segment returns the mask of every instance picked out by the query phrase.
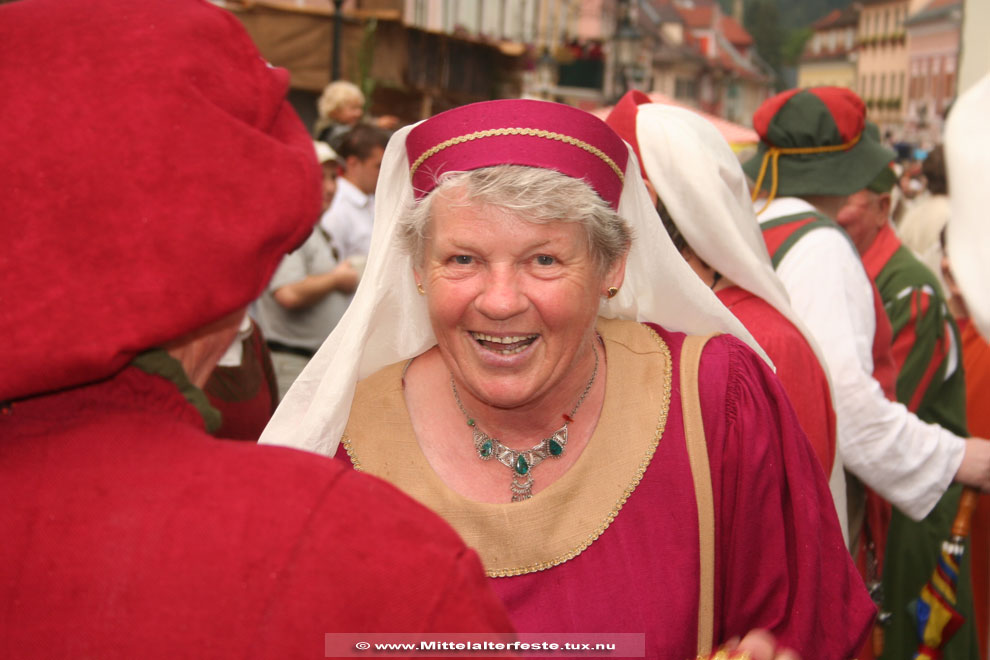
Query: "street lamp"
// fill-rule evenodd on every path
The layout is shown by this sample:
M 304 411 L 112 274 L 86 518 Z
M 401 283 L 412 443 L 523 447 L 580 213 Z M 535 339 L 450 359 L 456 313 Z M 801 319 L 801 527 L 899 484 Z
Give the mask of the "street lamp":
M 333 28 L 333 43 L 331 65 L 331 82 L 340 79 L 340 54 L 341 50 L 340 46 L 342 21 L 341 12 L 343 0 L 332 0 L 334 5 Z
M 557 64 L 556 60 L 551 56 L 548 49 L 544 47 L 541 57 L 537 60 L 536 67 L 538 86 L 539 91 L 542 97 L 546 99 L 550 98 L 550 91 L 556 84 L 555 75 Z
M 630 87 L 630 80 L 636 80 L 642 77 L 638 64 L 638 59 L 642 35 L 630 18 L 629 0 L 619 0 L 619 14 L 614 37 L 616 60 L 621 76 L 621 93 L 625 93 Z

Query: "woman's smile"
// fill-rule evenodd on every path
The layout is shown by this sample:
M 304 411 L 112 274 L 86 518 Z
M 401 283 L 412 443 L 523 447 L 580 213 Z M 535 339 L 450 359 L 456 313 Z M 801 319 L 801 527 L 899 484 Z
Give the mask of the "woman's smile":
M 500 355 L 510 355 L 520 353 L 528 348 L 539 338 L 539 334 L 511 335 L 499 336 L 486 334 L 478 332 L 471 332 L 470 334 L 475 341 L 484 349 Z
M 435 201 L 419 277 L 427 289 L 430 315 L 439 348 L 463 395 L 503 408 L 535 405 L 547 397 L 567 400 L 553 405 L 566 407 L 580 393 L 593 366 L 591 344 L 601 293 L 604 289 L 603 276 L 592 257 L 584 228 L 578 223 L 558 221 L 528 222 L 503 209 L 466 203 L 455 189 Z

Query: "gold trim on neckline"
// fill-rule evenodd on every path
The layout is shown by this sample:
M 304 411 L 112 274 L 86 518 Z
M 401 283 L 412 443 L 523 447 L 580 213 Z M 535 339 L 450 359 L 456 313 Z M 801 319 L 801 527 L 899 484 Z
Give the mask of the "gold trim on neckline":
M 609 166 L 619 179 L 620 183 L 624 182 L 624 173 L 612 159 L 600 149 L 582 140 L 560 133 L 539 129 L 515 127 L 506 127 L 508 128 L 488 129 L 454 137 L 432 147 L 419 156 L 410 168 L 410 177 L 413 177 L 418 169 L 427 159 L 448 148 L 466 142 L 491 137 L 510 135 L 518 135 L 535 137 L 563 142 L 582 149 L 602 160 L 605 164 Z
M 486 568 L 486 576 L 491 577 L 511 577 L 549 569 L 564 563 L 576 557 L 589 547 L 606 531 L 642 480 L 652 460 L 665 429 L 668 416 L 672 385 L 672 369 L 670 349 L 660 336 L 651 328 L 644 326 L 650 332 L 657 344 L 665 362 L 663 382 L 662 407 L 653 438 L 648 451 L 641 461 L 633 478 L 602 523 L 576 548 L 552 559 L 519 568 L 490 570 Z

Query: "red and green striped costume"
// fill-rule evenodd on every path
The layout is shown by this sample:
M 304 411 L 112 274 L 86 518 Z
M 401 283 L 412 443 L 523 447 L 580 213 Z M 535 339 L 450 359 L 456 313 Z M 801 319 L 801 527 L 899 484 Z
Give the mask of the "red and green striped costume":
M 868 585 L 879 579 L 884 559 L 887 533 L 892 509 L 890 504 L 851 474 L 847 473 L 847 482 L 855 479 L 856 487 L 863 492 L 861 528 L 850 531 L 851 535 L 860 538 L 853 553 L 853 559 L 861 576 Z M 821 228 L 830 228 L 849 238 L 835 221 L 820 212 L 808 210 L 762 222 L 760 226 L 775 271 L 790 249 L 810 231 Z M 893 401 L 895 392 L 896 368 L 890 348 L 892 340 L 892 329 L 884 311 L 882 299 L 874 283 L 873 290 L 873 309 L 876 322 L 872 344 L 873 377 L 880 385 L 886 397 Z M 859 656 L 872 659 L 872 644 L 868 643 Z M 856 248 L 849 242 L 854 252 Z
M 947 310 L 939 283 L 933 273 L 902 245 L 891 227 L 885 226 L 862 258 L 867 272 L 878 288 L 893 329 L 893 353 L 898 373 L 896 384 L 897 399 L 924 421 L 937 424 L 961 436 L 966 436 L 965 388 L 959 330 Z M 942 540 L 947 538 L 958 504 L 961 487 L 954 484 L 943 496 L 931 513 L 918 523 L 894 510 L 888 535 L 884 576 L 885 608 L 894 615 L 886 632 L 884 658 L 899 659 L 912 657 L 918 642 L 913 620 L 906 611 L 907 604 L 917 596 L 932 573 Z M 968 552 L 961 567 L 957 590 L 959 610 L 968 621 L 944 648 L 945 660 L 979 658 L 972 618 L 973 613 Z

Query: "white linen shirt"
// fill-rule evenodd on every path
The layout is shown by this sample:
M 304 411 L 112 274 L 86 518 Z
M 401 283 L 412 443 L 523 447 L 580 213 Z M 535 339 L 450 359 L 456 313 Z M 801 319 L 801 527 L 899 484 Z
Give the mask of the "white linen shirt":
M 831 377 L 836 403 L 838 456 L 845 468 L 912 519 L 919 520 L 929 513 L 951 482 L 962 461 L 965 445 L 963 439 L 936 425 L 924 423 L 904 406 L 885 397 L 880 385 L 873 377 L 872 347 L 875 325 L 872 287 L 861 261 L 847 237 L 838 229 L 818 228 L 810 231 L 794 244 L 780 262 L 777 272 L 791 299 L 792 308 L 808 327 L 821 347 Z M 814 207 L 798 198 L 782 198 L 773 201 L 759 217 L 761 223 L 797 213 L 815 211 Z
M 352 183 L 342 176 L 337 179 L 337 190 L 329 208 L 321 218 L 320 223 L 323 228 L 330 236 L 331 243 L 337 253 L 337 259 L 343 260 L 354 255 L 367 255 L 370 249 L 372 229 L 374 222 L 374 195 L 365 195 Z

